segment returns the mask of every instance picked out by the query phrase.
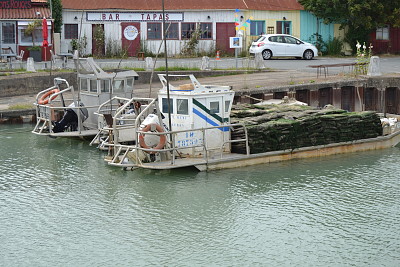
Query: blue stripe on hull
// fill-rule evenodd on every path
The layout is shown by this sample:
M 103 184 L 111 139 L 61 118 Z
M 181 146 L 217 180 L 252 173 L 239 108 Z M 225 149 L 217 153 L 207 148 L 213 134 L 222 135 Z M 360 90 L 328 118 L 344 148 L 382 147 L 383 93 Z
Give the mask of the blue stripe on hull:
M 213 126 L 221 126 L 210 119 L 208 118 L 198 110 L 194 108 L 193 109 L 193 113 L 199 116 L 200 118 L 204 120 L 209 124 Z M 222 127 L 220 128 L 216 128 L 218 129 L 224 132 L 225 132 L 229 131 L 229 127 Z

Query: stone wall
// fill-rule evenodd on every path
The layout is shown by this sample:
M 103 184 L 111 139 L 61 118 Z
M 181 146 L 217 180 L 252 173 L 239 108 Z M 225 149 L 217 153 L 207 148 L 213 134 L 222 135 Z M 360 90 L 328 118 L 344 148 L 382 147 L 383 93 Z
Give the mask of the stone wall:
M 4 97 L 36 94 L 41 91 L 54 85 L 54 78 L 59 77 L 66 79 L 70 84 L 76 87 L 77 77 L 75 73 L 65 73 L 59 72 L 57 73 L 52 73 L 50 76 L 50 73 L 33 73 L 13 75 L 1 77 L 0 82 L 0 97 Z
M 53 72 L 50 76 L 50 73 L 41 72 L 39 73 L 30 73 L 5 76 L 0 76 L 0 97 L 5 97 L 14 96 L 35 94 L 43 90 L 52 86 L 54 78 L 59 77 L 66 79 L 74 88 L 77 88 L 77 74 L 74 72 Z M 194 74 L 196 78 L 224 75 L 239 74 L 243 73 L 245 71 L 226 71 L 222 70 L 220 71 L 188 71 L 170 72 L 170 74 Z M 135 83 L 136 84 L 147 84 L 150 82 L 151 72 L 145 71 L 137 72 L 139 76 Z M 159 82 L 158 73 L 166 73 L 164 72 L 155 72 L 153 75 L 153 82 Z

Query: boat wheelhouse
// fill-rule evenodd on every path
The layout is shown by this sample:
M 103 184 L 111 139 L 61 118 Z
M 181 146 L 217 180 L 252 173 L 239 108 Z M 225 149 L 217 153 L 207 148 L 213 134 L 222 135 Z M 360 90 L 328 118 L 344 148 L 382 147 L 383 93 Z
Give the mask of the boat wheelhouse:
M 34 104 L 36 107 L 36 126 L 32 132 L 39 135 L 45 135 L 55 137 L 78 137 L 93 136 L 98 133 L 98 117 L 94 114 L 98 109 L 100 105 L 115 96 L 125 99 L 133 98 L 134 82 L 138 76 L 136 72 L 132 70 L 124 71 L 115 71 L 107 72 L 102 69 L 94 62 L 93 58 L 84 58 L 80 59 L 74 58 L 77 71 L 78 91 L 64 79 L 58 78 L 54 78 L 54 86 L 46 89 L 38 93 Z M 119 106 L 111 106 L 107 113 L 112 115 Z

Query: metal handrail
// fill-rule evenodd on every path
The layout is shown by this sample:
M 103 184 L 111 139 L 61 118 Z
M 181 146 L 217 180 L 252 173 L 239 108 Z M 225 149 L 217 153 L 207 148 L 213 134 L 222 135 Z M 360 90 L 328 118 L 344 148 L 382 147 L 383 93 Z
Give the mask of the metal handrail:
M 109 164 L 111 165 L 120 166 L 132 167 L 137 166 L 142 166 L 143 164 L 140 160 L 139 155 L 139 151 L 152 152 L 156 152 L 160 153 L 165 152 L 171 152 L 174 156 L 174 152 L 178 152 L 183 149 L 189 149 L 199 147 L 203 147 L 203 157 L 207 164 L 208 163 L 209 157 L 206 144 L 207 142 L 203 141 L 202 144 L 198 144 L 181 147 L 177 147 L 174 143 L 169 143 L 171 147 L 164 148 L 160 149 L 146 148 L 139 147 L 138 145 L 129 145 L 113 144 L 109 144 L 109 146 L 116 148 L 117 151 L 113 159 Z M 205 140 L 206 132 L 208 130 L 222 128 L 226 127 L 230 128 L 238 126 L 242 126 L 245 132 L 245 139 L 229 140 L 225 140 L 221 147 L 221 159 L 223 154 L 223 148 L 227 143 L 246 142 L 246 154 L 249 155 L 248 139 L 247 134 L 247 130 L 244 124 L 240 123 L 235 124 L 231 124 L 220 126 L 213 126 L 202 128 L 182 130 L 171 131 L 161 132 L 144 132 L 140 130 L 136 131 L 137 139 L 140 134 L 153 135 L 167 135 L 171 134 L 175 137 L 177 134 L 186 132 L 201 131 L 203 136 L 203 140 Z M 122 163 L 125 159 L 128 153 L 131 149 L 135 149 L 136 158 L 137 162 L 133 164 Z M 116 163 L 116 159 L 124 150 L 124 154 L 118 163 Z M 174 165 L 175 163 L 175 158 L 173 155 L 171 158 L 171 164 Z

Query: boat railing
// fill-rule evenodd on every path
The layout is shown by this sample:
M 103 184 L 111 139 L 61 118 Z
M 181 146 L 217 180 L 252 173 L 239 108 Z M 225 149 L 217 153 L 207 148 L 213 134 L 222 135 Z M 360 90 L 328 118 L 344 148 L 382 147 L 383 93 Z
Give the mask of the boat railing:
M 47 131 L 46 134 L 52 134 L 54 133 L 52 125 L 52 121 L 57 121 L 56 113 L 61 111 L 63 112 L 68 109 L 73 110 L 77 115 L 78 120 L 77 131 L 79 134 L 85 130 L 83 124 L 83 117 L 82 110 L 85 110 L 93 108 L 97 109 L 99 105 L 91 105 L 83 106 L 78 98 L 75 93 L 73 86 L 68 83 L 65 79 L 55 78 L 54 83 L 55 85 L 47 89 L 40 91 L 36 96 L 36 103 L 33 104 L 36 106 L 36 114 L 37 122 L 35 127 L 32 133 L 43 134 L 45 129 Z M 39 103 L 43 95 L 55 89 L 58 89 L 58 92 L 53 93 L 48 96 L 48 100 L 46 104 Z M 60 85 L 64 83 L 67 88 L 60 90 Z M 74 106 L 68 106 L 72 103 L 74 103 Z M 70 93 L 72 95 L 68 98 L 65 96 L 69 96 Z M 93 127 L 97 127 L 97 125 L 92 125 Z
M 112 159 L 107 163 L 111 165 L 123 167 L 143 167 L 144 162 L 141 159 L 140 153 L 154 154 L 158 153 L 166 155 L 170 156 L 165 158 L 169 161 L 171 165 L 175 165 L 178 157 L 183 157 L 181 151 L 184 150 L 192 149 L 192 158 L 196 157 L 195 152 L 195 148 L 201 148 L 201 151 L 197 151 L 197 154 L 201 156 L 206 164 L 212 158 L 223 158 L 225 147 L 233 143 L 244 142 L 246 147 L 246 154 L 249 155 L 250 153 L 248 142 L 247 130 L 244 124 L 226 124 L 228 125 L 212 126 L 204 128 L 159 132 L 153 132 L 149 131 L 147 132 L 136 130 L 137 138 L 142 134 L 159 136 L 164 135 L 171 138 L 166 146 L 162 149 L 148 148 L 144 148 L 137 145 L 130 145 L 112 144 L 115 152 Z M 216 129 L 221 129 L 224 128 L 229 128 L 229 131 L 236 130 L 243 128 L 244 130 L 244 138 L 232 140 L 228 137 L 222 141 L 220 147 L 209 149 L 207 146 L 206 136 L 208 131 Z M 174 144 L 178 134 L 184 133 L 188 133 L 199 132 L 203 138 L 203 142 L 182 147 Z M 130 157 L 131 163 L 128 163 L 127 159 L 129 151 L 130 152 L 135 154 L 134 163 Z
M 135 97 L 130 99 L 121 97 L 114 97 L 101 104 L 95 114 L 104 119 L 99 121 L 98 132 L 90 144 L 91 145 L 98 143 L 100 149 L 106 149 L 107 146 L 113 146 L 111 144 L 119 140 L 118 136 L 120 132 L 125 130 L 130 131 L 130 130 L 135 131 L 137 123 L 140 124 L 150 112 L 152 112 L 151 108 L 155 108 L 156 106 L 157 99 L 151 98 L 145 98 Z M 136 102 L 141 103 L 142 107 L 141 109 L 135 109 L 135 118 L 129 118 L 127 115 L 130 108 Z M 111 143 L 109 136 L 111 134 L 115 136 Z M 135 135 L 133 132 L 131 141 L 135 140 Z M 112 106 L 115 106 L 119 108 L 113 109 Z

